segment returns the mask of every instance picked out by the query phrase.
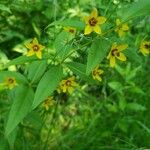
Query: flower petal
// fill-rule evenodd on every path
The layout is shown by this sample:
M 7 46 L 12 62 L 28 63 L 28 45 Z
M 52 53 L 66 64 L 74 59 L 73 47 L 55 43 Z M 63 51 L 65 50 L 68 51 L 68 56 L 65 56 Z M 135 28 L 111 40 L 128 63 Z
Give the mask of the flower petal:
M 118 29 L 118 33 L 119 37 L 123 37 L 125 34 L 125 32 L 124 31 L 120 29 L 119 31 Z
M 68 92 L 67 91 L 67 87 L 66 86 L 62 87 L 63 94 L 64 93 Z
M 61 89 L 59 88 L 58 87 L 57 91 L 60 95 L 61 92 Z
M 126 56 L 122 53 L 121 52 L 119 56 L 115 56 L 118 57 L 116 58 L 122 61 L 126 61 Z
M 93 79 L 96 80 L 96 76 L 92 75 Z
M 38 45 L 40 49 L 41 52 L 42 50 L 46 47 L 42 45 Z
M 124 31 L 128 31 L 129 30 L 129 26 L 127 24 L 123 24 L 122 27 L 123 32 Z
M 117 26 L 121 24 L 121 23 L 120 19 L 116 19 L 116 24 Z
M 114 67 L 116 62 L 115 59 L 115 57 L 110 57 L 110 67 Z
M 40 59 L 42 58 L 42 54 L 41 51 L 37 51 L 39 52 L 36 52 L 36 56 Z
M 33 50 L 29 50 L 27 53 L 27 56 L 31 56 L 35 54 Z
M 111 55 L 111 51 L 110 51 L 107 57 L 107 59 L 110 59 Z
M 117 48 L 117 44 L 115 43 L 113 43 L 111 49 L 112 50 Z
M 96 79 L 101 82 L 102 80 L 103 79 L 99 76 L 97 76 Z
M 101 34 L 101 30 L 100 26 L 96 25 L 93 29 L 97 34 Z
M 25 48 L 32 49 L 33 44 L 31 43 L 25 43 L 24 45 L 27 47 Z
M 91 28 L 88 24 L 85 28 L 84 33 L 85 35 L 89 34 L 93 31 L 92 28 L 92 26 Z
M 96 18 L 98 16 L 98 12 L 96 8 L 94 8 L 90 15 L 90 17 L 92 17 Z
M 89 24 L 89 21 L 90 17 L 89 16 L 85 16 L 84 19 L 86 24 Z
M 39 44 L 37 38 L 34 38 L 32 41 L 32 43 L 38 45 Z
M 68 79 L 68 80 L 73 81 L 75 80 L 75 76 L 73 76 Z
M 99 69 L 99 74 L 103 74 L 105 72 L 101 69 Z
M 102 16 L 101 17 L 97 17 L 98 24 L 104 24 L 106 22 L 106 18 Z
M 73 87 L 68 87 L 68 93 L 71 94 L 73 93 L 74 89 Z
M 145 56 L 147 56 L 150 52 L 149 50 L 144 48 L 140 48 L 140 52 Z
M 74 81 L 72 81 L 72 86 L 75 87 L 79 85 Z

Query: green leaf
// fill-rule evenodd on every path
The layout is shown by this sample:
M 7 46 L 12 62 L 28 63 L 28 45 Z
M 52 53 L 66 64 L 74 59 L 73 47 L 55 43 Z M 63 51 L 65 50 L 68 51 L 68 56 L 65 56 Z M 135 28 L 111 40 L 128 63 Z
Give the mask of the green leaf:
M 15 141 L 17 137 L 17 130 L 18 132 L 17 128 L 15 129 L 9 134 L 7 138 L 9 145 L 10 149 L 14 149 Z
M 116 113 L 118 110 L 116 103 L 112 103 L 114 104 L 106 104 L 105 106 L 108 110 L 108 111 Z
M 140 87 L 134 86 L 130 89 L 130 92 L 135 93 L 141 95 L 145 95 L 145 93 Z
M 1 71 L 0 74 L 0 82 L 2 82 L 8 77 L 14 77 L 16 80 L 18 84 L 23 84 L 21 83 L 27 84 L 28 82 L 29 81 L 25 78 L 27 77 L 25 77 L 21 74 L 17 72 L 9 71 Z
M 137 74 L 142 68 L 141 67 L 143 66 L 139 66 L 135 68 L 136 67 L 132 68 L 131 65 L 131 64 L 129 61 L 126 66 L 126 68 L 123 68 L 117 64 L 115 68 L 117 70 L 115 71 L 119 71 L 118 72 L 125 80 L 129 82 L 130 81 L 131 81 L 135 78 Z
M 35 93 L 35 97 L 34 99 L 32 108 L 34 109 L 35 108 L 51 94 L 52 94 L 52 93 L 57 87 L 59 83 L 63 76 L 63 70 L 61 66 L 51 66 L 51 67 L 43 76 L 38 85 Z
M 128 63 L 126 70 L 126 76 L 125 74 L 126 80 L 127 81 L 131 81 L 136 77 L 138 72 L 141 70 L 142 66 L 139 66 L 135 68 L 132 68 L 130 63 Z
M 114 81 L 110 82 L 108 84 L 111 89 L 119 91 L 123 89 L 123 86 L 120 82 Z
M 38 111 L 31 111 L 25 118 L 27 122 L 28 122 L 35 127 L 33 128 L 38 130 L 37 131 L 37 133 L 39 129 L 40 130 L 43 124 L 43 121 L 41 117 L 41 113 L 40 115 Z
M 3 67 L 3 64 L 6 64 L 8 62 L 8 58 L 5 53 L 0 50 L 0 63 Z M 0 69 L 1 69 L 1 68 L 0 67 Z
M 63 21 L 62 20 L 61 25 L 68 27 L 66 26 L 68 26 L 76 28 L 80 30 L 83 30 L 85 26 L 85 23 L 79 20 L 73 19 L 68 19 Z
M 70 42 L 68 41 L 71 41 L 74 36 L 70 33 L 65 31 L 63 31 L 56 37 L 55 41 L 54 45 L 55 45 L 56 52 L 57 52 L 59 57 L 60 55 L 62 59 L 66 54 L 68 54 L 71 49 L 71 44 L 67 44 Z
M 16 32 L 16 31 L 9 28 L 7 30 L 3 30 L 0 32 L 2 36 L 3 35 L 1 39 L 0 38 L 0 43 L 1 43 L 5 42 L 9 40 L 13 40 L 15 38 L 23 39 L 24 37 L 24 35 L 22 33 L 18 32 Z
M 58 56 L 60 56 L 62 60 L 69 54 L 69 52 L 73 50 L 73 49 L 71 45 L 68 45 L 64 46 L 62 50 L 58 52 Z
M 150 128 L 146 126 L 143 122 L 137 121 L 136 122 L 146 131 L 147 131 L 148 134 L 150 134 Z
M 32 83 L 35 82 L 40 79 L 40 78 L 43 74 L 45 72 L 47 65 L 47 61 L 43 60 L 45 61 L 35 61 L 30 64 L 28 70 L 28 79 L 31 80 Z
M 36 60 L 37 60 L 36 56 L 26 57 L 28 56 L 21 56 L 19 57 L 14 59 L 9 62 L 4 66 L 7 67 L 8 67 L 12 65 L 25 64 L 23 63 L 30 62 Z
M 32 26 L 36 34 L 40 37 L 41 35 L 41 31 L 39 27 L 37 26 L 35 22 L 32 22 Z
M 122 9 L 118 11 L 118 14 L 123 21 L 125 21 L 132 18 L 143 15 L 149 15 L 150 11 L 150 0 L 138 0 L 138 1 L 131 4 L 123 8 L 120 8 Z
M 122 95 L 119 99 L 119 107 L 123 112 L 125 110 L 127 103 L 124 97 Z
M 0 4 L 0 10 L 5 11 L 11 14 L 12 13 L 9 7 L 6 6 L 2 4 Z
M 12 65 L 17 65 L 24 64 L 25 63 L 34 61 L 39 60 L 35 55 L 33 56 L 28 57 L 26 56 L 21 56 L 12 60 L 5 65 L 6 68 Z M 43 60 L 44 59 L 52 58 L 50 54 L 44 54 L 43 56 Z
M 14 92 L 14 95 L 13 100 L 14 100 L 9 113 L 8 120 L 6 126 L 5 133 L 7 137 L 16 127 L 23 119 L 28 113 L 30 110 L 31 112 L 31 108 L 34 96 L 34 93 L 32 89 L 28 87 L 24 86 L 19 86 L 19 88 L 18 86 Z
M 129 125 L 128 121 L 123 118 L 118 121 L 118 126 L 123 132 L 127 132 L 128 130 Z
M 97 82 L 91 78 L 91 77 L 86 75 L 86 66 L 87 65 L 76 62 L 70 62 L 66 64 L 69 68 L 72 72 L 73 70 L 73 73 L 77 75 L 82 79 L 88 82 L 92 83 L 95 82 L 93 83 Z
M 82 78 L 85 79 L 83 78 L 87 78 L 86 71 L 85 73 L 86 69 L 86 65 L 76 62 L 70 62 L 66 64 L 74 73 L 78 75 Z
M 89 75 L 92 70 L 102 61 L 103 61 L 103 60 L 106 56 L 109 46 L 108 41 L 104 39 L 100 38 L 98 39 L 96 39 L 91 46 L 91 48 L 89 49 L 87 61 L 87 65 L 86 74 Z
M 126 107 L 127 109 L 135 111 L 143 111 L 147 109 L 143 106 L 137 103 L 133 102 L 134 103 L 128 103 Z
M 0 150 L 10 150 L 8 143 L 4 136 L 1 137 L 0 135 Z
M 124 52 L 124 53 L 127 57 L 127 61 L 128 60 L 133 63 L 141 64 L 142 60 L 140 56 L 138 54 L 135 48 L 130 49 L 129 47 L 129 49 Z

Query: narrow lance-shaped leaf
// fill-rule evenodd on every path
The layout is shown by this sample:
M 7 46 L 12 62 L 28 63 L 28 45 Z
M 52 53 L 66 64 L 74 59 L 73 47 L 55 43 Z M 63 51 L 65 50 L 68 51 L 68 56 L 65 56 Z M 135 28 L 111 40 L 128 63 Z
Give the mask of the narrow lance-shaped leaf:
M 146 109 L 146 107 L 140 104 L 133 102 L 129 103 L 128 103 L 126 107 L 127 109 L 135 111 L 145 111 Z
M 34 109 L 35 108 L 46 98 L 56 89 L 63 75 L 63 70 L 61 66 L 51 66 L 49 70 L 44 74 L 37 87 L 35 94 L 35 96 L 32 108 Z
M 66 64 L 71 71 L 75 74 L 77 75 L 82 79 L 90 83 L 95 83 L 97 82 L 93 79 L 91 78 L 93 77 L 87 76 L 86 71 L 86 66 L 87 65 L 76 62 L 70 62 Z
M 30 64 L 28 70 L 28 79 L 31 80 L 32 83 L 35 82 L 40 79 L 40 78 L 44 73 L 46 69 L 47 65 L 47 61 L 45 60 L 41 61 L 35 61 Z
M 72 48 L 73 47 L 69 44 L 68 44 L 73 38 L 75 36 L 70 33 L 65 31 L 62 31 L 56 38 L 55 42 L 54 43 L 57 54 L 60 58 L 62 58 L 69 53 Z
M 79 30 L 83 30 L 85 26 L 84 22 L 82 21 L 77 20 L 73 19 L 68 19 L 63 21 L 60 23 L 60 24 L 64 26 L 69 26 L 79 29 Z
M 23 63 L 30 62 L 36 60 L 37 60 L 36 56 L 26 57 L 28 56 L 21 56 L 19 57 L 18 57 L 12 60 L 5 65 L 5 67 L 8 67 L 12 65 L 25 64 Z
M 6 5 L 0 4 L 0 9 L 1 11 L 5 11 L 11 14 L 12 13 L 9 7 L 4 6 Z
M 17 138 L 18 128 L 15 128 L 9 135 L 7 138 L 7 140 L 9 144 L 10 149 L 14 149 L 16 138 Z
M 89 50 L 88 54 L 87 63 L 86 74 L 89 75 L 92 70 L 105 58 L 109 47 L 109 44 L 107 40 L 100 38 L 98 39 L 96 39 L 91 46 L 91 48 Z
M 21 56 L 14 59 L 7 63 L 4 67 L 6 67 L 6 68 L 12 65 L 18 65 L 23 64 L 27 62 L 32 62 L 33 61 L 40 60 L 34 55 L 29 57 L 25 56 Z M 47 59 L 52 57 L 52 55 L 50 54 L 45 53 L 44 55 L 43 53 L 42 59 Z
M 150 11 L 150 0 L 138 0 L 138 1 L 128 5 L 128 6 L 125 7 L 118 11 L 118 14 L 123 21 L 125 21 L 129 19 L 137 17 L 143 15 L 149 15 Z
M 5 134 L 8 136 L 16 127 L 23 119 L 28 113 L 31 109 L 32 104 L 34 96 L 34 93 L 32 89 L 28 87 L 24 86 L 18 86 L 14 92 L 15 92 L 14 95 L 14 101 L 11 107 L 6 126 Z

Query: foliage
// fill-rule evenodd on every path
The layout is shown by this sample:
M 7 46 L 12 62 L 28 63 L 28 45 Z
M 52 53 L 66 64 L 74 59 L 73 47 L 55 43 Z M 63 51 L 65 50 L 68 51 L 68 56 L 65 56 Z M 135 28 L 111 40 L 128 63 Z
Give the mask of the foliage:
M 33 149 L 48 150 L 52 149 L 56 150 L 77 149 L 81 150 L 88 149 L 92 150 L 107 149 L 136 149 L 134 150 L 150 148 L 150 121 L 149 117 L 150 101 L 150 83 L 149 79 L 150 69 L 150 62 L 149 58 L 150 50 L 150 28 L 149 24 L 150 0 L 75 0 L 71 1 L 67 0 L 37 0 L 33 1 L 27 0 L 1 0 L 0 5 L 0 98 L 0 150 L 35 150 Z

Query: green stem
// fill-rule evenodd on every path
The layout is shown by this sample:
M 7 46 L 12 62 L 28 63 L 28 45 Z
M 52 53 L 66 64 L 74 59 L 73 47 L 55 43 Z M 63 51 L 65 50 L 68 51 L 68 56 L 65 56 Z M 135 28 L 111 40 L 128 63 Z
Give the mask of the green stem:
M 69 53 L 60 63 L 61 64 L 74 53 L 79 50 L 92 43 L 92 41 L 91 41 L 87 43 L 86 42 L 83 46 L 82 44 L 82 47 L 76 49 L 71 52 L 70 51 L 70 55 Z

